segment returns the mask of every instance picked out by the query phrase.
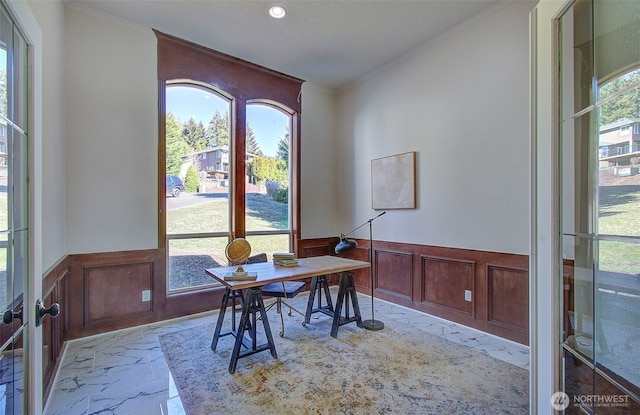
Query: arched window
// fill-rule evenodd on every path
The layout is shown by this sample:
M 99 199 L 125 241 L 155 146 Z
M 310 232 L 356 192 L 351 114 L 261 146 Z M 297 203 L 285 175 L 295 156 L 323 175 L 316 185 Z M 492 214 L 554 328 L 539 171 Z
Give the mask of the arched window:
M 296 250 L 296 239 L 299 234 L 299 168 L 300 90 L 303 81 L 156 31 L 158 42 L 158 68 L 160 107 L 159 196 L 159 245 L 167 250 L 167 293 L 214 284 L 203 269 L 228 265 L 223 251 L 229 239 L 245 236 L 250 242 L 254 253 L 261 252 L 271 253 Z

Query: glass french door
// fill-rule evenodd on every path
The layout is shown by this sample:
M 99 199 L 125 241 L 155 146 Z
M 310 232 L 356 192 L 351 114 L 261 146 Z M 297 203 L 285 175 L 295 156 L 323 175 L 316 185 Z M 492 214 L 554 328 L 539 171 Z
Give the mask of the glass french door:
M 560 73 L 560 207 L 561 251 L 558 259 L 563 265 L 560 278 L 564 390 L 569 399 L 565 404 L 565 413 L 635 413 L 640 407 L 640 220 L 640 32 L 640 1 L 623 1 L 578 0 L 568 7 L 559 21 Z
M 0 414 L 22 414 L 25 407 L 24 393 L 26 389 L 24 372 L 26 355 L 24 351 L 26 328 L 26 300 L 24 294 L 28 273 L 28 151 L 27 110 L 28 49 L 27 44 L 4 5 L 0 2 L 0 303 L 3 309 L 3 324 L 0 324 Z

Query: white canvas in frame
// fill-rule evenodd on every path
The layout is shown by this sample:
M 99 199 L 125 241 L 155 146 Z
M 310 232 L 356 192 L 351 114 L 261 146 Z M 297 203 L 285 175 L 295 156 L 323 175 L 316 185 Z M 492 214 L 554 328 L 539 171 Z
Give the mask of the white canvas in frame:
M 400 154 L 371 160 L 372 207 L 374 209 L 411 209 L 416 208 L 415 183 L 415 166 L 416 152 L 409 152 Z

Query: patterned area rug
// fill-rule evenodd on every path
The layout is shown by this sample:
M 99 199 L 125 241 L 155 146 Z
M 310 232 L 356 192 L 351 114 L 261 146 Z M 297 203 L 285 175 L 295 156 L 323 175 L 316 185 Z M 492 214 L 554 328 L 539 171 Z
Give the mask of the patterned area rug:
M 160 341 L 187 415 L 242 414 L 296 414 L 355 414 L 528 414 L 528 371 L 427 333 L 393 321 L 381 331 L 368 331 L 351 324 L 340 327 L 337 338 L 330 337 L 330 319 L 324 316 L 303 327 L 298 320 L 287 319 L 285 338 L 278 337 L 279 321 L 270 313 L 272 329 L 278 355 L 276 360 L 266 351 L 240 359 L 235 374 L 229 374 L 228 369 L 233 342 L 233 336 L 221 337 L 216 352 L 210 349 L 214 324 L 207 325 L 162 335 Z

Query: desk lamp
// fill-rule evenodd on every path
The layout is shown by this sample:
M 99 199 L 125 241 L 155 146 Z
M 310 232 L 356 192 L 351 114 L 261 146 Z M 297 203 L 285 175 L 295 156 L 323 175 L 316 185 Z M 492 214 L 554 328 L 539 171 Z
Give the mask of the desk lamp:
M 365 329 L 376 331 L 384 328 L 384 323 L 374 318 L 374 299 L 373 262 L 372 227 L 372 221 L 385 214 L 387 212 L 384 211 L 346 234 L 341 234 L 340 238 L 340 242 L 335 246 L 335 254 L 341 254 L 357 247 L 358 245 L 354 239 L 348 239 L 347 236 L 369 223 L 369 248 L 370 276 L 371 298 L 371 320 L 363 320 L 362 324 Z

